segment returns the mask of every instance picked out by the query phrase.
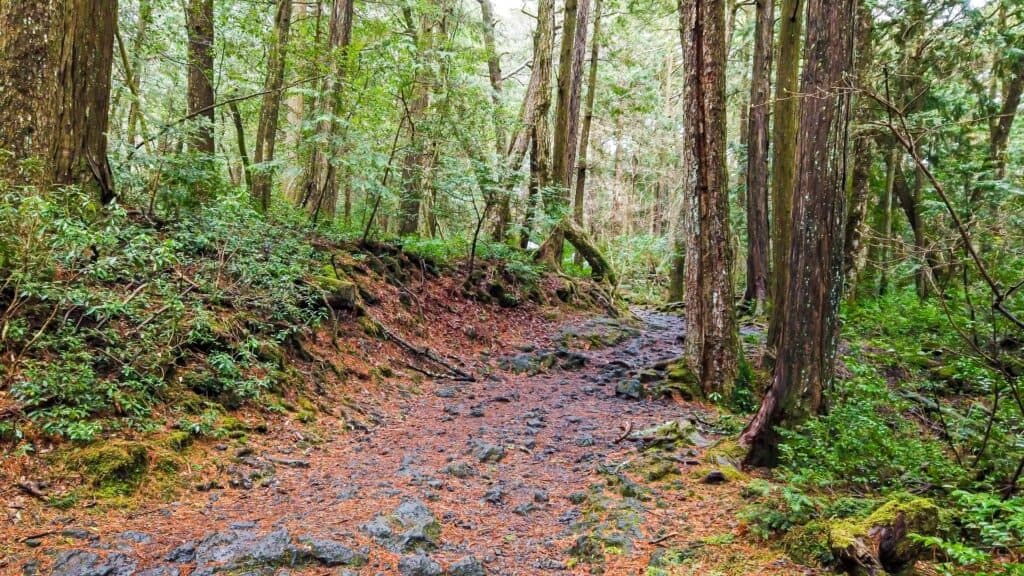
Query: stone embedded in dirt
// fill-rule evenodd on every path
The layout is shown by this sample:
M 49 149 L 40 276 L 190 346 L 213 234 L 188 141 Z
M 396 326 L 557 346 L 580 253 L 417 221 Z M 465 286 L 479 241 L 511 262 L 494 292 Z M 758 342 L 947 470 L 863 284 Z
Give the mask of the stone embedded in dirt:
M 180 545 L 174 549 L 165 556 L 166 561 L 178 563 L 188 563 L 193 561 L 196 553 L 197 543 L 195 542 L 187 542 Z
M 156 567 L 150 568 L 136 574 L 135 576 L 180 576 L 180 570 L 176 567 L 158 566 Z
M 457 392 L 455 388 L 451 387 L 444 387 L 436 390 L 435 393 L 436 396 L 442 398 L 452 398 L 456 396 Z
M 534 501 L 538 503 L 547 503 L 549 500 L 549 496 L 547 491 L 543 490 L 536 490 L 533 495 Z
M 399 560 L 398 569 L 400 576 L 441 576 L 444 572 L 439 564 L 427 556 L 422 554 L 417 554 L 403 557 Z
M 51 575 L 56 576 L 131 576 L 136 572 L 137 561 L 123 554 L 116 553 L 108 555 L 105 559 L 94 553 L 82 550 L 65 550 L 58 554 L 53 565 Z
M 464 479 L 475 475 L 476 473 L 475 469 L 469 463 L 460 461 L 451 463 L 442 468 L 440 472 L 453 476 L 457 478 Z
M 472 440 L 471 455 L 484 464 L 488 462 L 495 463 L 499 462 L 505 457 L 505 450 L 503 447 L 480 440 Z
M 572 371 L 579 370 L 585 367 L 588 361 L 587 356 L 577 352 L 572 352 L 564 349 L 560 349 L 556 352 L 556 356 L 560 359 L 560 368 Z
M 209 535 L 199 542 L 195 550 L 196 569 L 191 576 L 208 576 L 219 572 L 243 569 L 247 567 L 276 566 L 287 564 L 299 557 L 299 551 L 292 545 L 288 531 L 282 528 L 260 536 L 249 529 L 218 532 Z
M 367 555 L 333 540 L 318 538 L 301 538 L 309 547 L 309 556 L 325 566 L 354 565 L 363 565 L 367 560 Z
M 441 527 L 433 513 L 419 499 L 407 499 L 402 502 L 389 517 L 379 515 L 360 528 L 379 544 L 394 552 L 406 552 L 430 550 L 436 549 L 440 542 Z
M 480 405 L 475 405 L 470 408 L 469 416 L 474 417 L 481 417 L 485 416 L 484 406 Z
M 94 534 L 88 530 L 83 528 L 69 528 L 61 531 L 60 535 L 67 538 L 86 540 L 95 538 Z
M 125 541 L 140 544 L 148 544 L 153 539 L 148 533 L 130 530 L 121 533 L 117 535 L 117 539 Z
M 481 561 L 474 556 L 466 556 L 451 564 L 448 570 L 449 576 L 486 576 L 487 573 Z
M 594 438 L 589 434 L 583 434 L 576 438 L 576 445 L 580 447 L 589 447 L 594 446 L 595 442 Z
M 266 459 L 272 462 L 284 466 L 294 468 L 309 468 L 310 464 L 308 460 L 287 458 L 281 457 L 271 456 Z
M 491 504 L 500 504 L 504 498 L 505 490 L 501 485 L 495 485 L 486 492 L 484 496 L 484 501 Z
M 537 508 L 535 506 L 532 502 L 526 502 L 515 507 L 514 512 L 518 515 L 522 516 L 526 516 Z
M 499 367 L 503 370 L 515 373 L 529 373 L 535 371 L 537 367 L 533 356 L 529 353 L 523 353 L 500 359 L 499 362 Z
M 578 416 L 572 415 L 566 417 L 566 421 L 571 424 L 577 424 L 581 422 L 582 418 Z
M 712 470 L 702 479 L 702 483 L 707 484 L 719 484 L 726 483 L 728 480 L 725 474 L 720 470 Z
M 616 387 L 615 395 L 637 400 L 642 399 L 645 395 L 645 388 L 639 379 L 631 378 L 620 382 Z

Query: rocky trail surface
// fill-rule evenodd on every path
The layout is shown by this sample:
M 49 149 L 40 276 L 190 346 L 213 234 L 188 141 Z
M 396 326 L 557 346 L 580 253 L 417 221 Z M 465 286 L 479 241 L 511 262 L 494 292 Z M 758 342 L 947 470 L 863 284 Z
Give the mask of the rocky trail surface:
M 746 537 L 736 519 L 742 480 L 715 430 L 716 413 L 679 398 L 685 387 L 673 387 L 671 361 L 681 353 L 682 322 L 677 316 L 638 310 L 636 322 L 605 318 L 575 320 L 499 357 L 474 358 L 475 382 L 423 381 L 418 392 L 393 401 L 395 409 L 370 430 L 339 434 L 313 446 L 276 440 L 268 445 L 221 448 L 232 461 L 230 486 L 197 486 L 170 504 L 118 514 L 75 512 L 18 537 L 17 554 L 0 562 L 0 573 L 69 576 L 176 576 L 223 574 L 451 575 L 614 574 L 807 574 Z

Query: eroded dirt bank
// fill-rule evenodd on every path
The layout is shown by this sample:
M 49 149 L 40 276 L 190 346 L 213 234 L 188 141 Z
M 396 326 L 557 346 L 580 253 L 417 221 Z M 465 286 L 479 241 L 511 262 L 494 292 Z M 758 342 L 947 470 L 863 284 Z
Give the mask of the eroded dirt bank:
M 19 526 L 11 535 L 18 540 L 0 569 L 9 574 L 104 575 L 290 574 L 519 575 L 552 573 L 661 574 L 802 574 L 806 571 L 747 541 L 736 519 L 742 475 L 731 467 L 728 449 L 718 444 L 715 413 L 679 399 L 665 373 L 680 350 L 681 321 L 673 315 L 637 310 L 635 323 L 605 318 L 570 321 L 503 353 L 463 359 L 478 377 L 472 382 L 422 380 L 415 391 L 396 399 L 371 430 L 328 434 L 323 442 L 309 443 L 298 430 L 242 447 L 218 446 L 232 467 L 233 486 L 199 486 L 166 505 L 126 512 L 75 511 L 35 526 Z

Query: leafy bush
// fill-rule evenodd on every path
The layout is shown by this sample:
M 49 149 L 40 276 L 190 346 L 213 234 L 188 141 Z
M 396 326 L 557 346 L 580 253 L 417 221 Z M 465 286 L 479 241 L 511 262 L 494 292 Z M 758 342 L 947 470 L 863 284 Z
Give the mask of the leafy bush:
M 15 362 L 7 365 L 12 397 L 22 412 L 45 434 L 86 441 L 109 429 L 146 427 L 154 406 L 171 386 L 193 386 L 192 391 L 224 401 L 249 401 L 273 387 L 279 368 L 274 359 L 262 357 L 260 351 L 278 346 L 296 332 L 323 320 L 320 295 L 303 280 L 320 265 L 303 228 L 284 222 L 268 221 L 250 209 L 246 197 L 227 195 L 160 228 L 115 206 L 96 214 L 89 199 L 74 187 L 47 192 L 0 190 L 0 322 L 4 348 L 15 351 Z M 7 430 L 4 437 L 20 437 L 20 430 Z
M 871 367 L 850 363 L 853 378 L 837 383 L 832 395 L 833 400 L 827 414 L 811 420 L 795 430 L 781 430 L 783 438 L 780 451 L 783 474 L 790 482 L 813 489 L 854 488 L 871 491 L 945 484 L 961 480 L 964 472 L 949 460 L 941 443 L 922 434 L 917 422 L 906 417 L 912 405 L 888 387 L 886 383 Z

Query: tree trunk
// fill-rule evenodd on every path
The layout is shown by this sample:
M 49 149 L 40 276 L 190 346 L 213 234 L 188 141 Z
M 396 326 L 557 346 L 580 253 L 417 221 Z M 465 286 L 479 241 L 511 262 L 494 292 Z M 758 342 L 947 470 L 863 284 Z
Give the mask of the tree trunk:
M 107 141 L 113 49 L 117 17 L 117 2 L 112 0 L 40 0 L 24 1 L 0 0 L 0 111 L 0 148 L 13 154 L 14 162 L 0 161 L 0 176 L 43 185 L 83 185 L 92 189 L 102 204 L 114 199 L 113 179 L 107 158 Z M 19 161 L 31 158 L 42 160 L 42 168 L 37 174 L 19 175 Z
M 546 211 L 551 218 L 561 218 L 567 208 L 577 153 L 581 83 L 589 17 L 590 0 L 567 0 L 565 4 L 557 90 L 557 102 L 553 134 L 552 181 L 551 193 L 544 198 Z M 564 243 L 562 227 L 556 226 L 535 256 L 536 260 L 554 269 L 560 269 Z
M 342 111 L 345 76 L 345 64 L 347 60 L 354 14 L 354 0 L 335 0 L 331 11 L 328 58 L 326 64 L 327 74 L 321 84 L 319 103 L 321 120 L 317 124 L 316 145 L 310 155 L 302 191 L 302 204 L 314 222 L 320 218 L 333 219 L 337 206 L 339 186 L 336 164 L 340 149 L 337 134 L 337 120 Z
M 244 130 L 244 124 L 242 116 L 238 106 L 236 102 L 232 101 L 228 106 L 236 134 L 238 151 L 242 166 L 242 171 L 247 188 L 253 189 L 253 178 L 251 164 L 249 158 Z
M 580 140 L 579 162 L 575 186 L 574 209 L 574 223 L 582 229 L 584 225 L 584 203 L 586 179 L 588 169 L 587 160 L 597 81 L 598 64 L 600 45 L 602 0 L 595 0 L 593 36 L 591 43 L 591 52 L 588 76 L 588 84 L 584 115 Z
M 797 176 L 793 208 L 793 222 L 789 260 L 791 277 L 787 285 L 786 305 L 781 311 L 781 339 L 772 382 L 758 412 L 741 435 L 740 442 L 750 450 L 748 457 L 754 465 L 773 465 L 778 460 L 778 428 L 792 428 L 820 411 L 823 405 L 823 391 L 833 377 L 835 352 L 838 333 L 838 310 L 842 295 L 843 272 L 842 251 L 850 93 L 842 84 L 852 68 L 856 0 L 809 0 L 807 45 L 801 93 L 821 95 L 801 100 L 799 126 Z
M 530 175 L 520 245 L 525 250 L 529 245 L 536 208 L 542 191 L 549 185 L 551 178 L 551 145 L 550 141 L 551 73 L 553 65 L 554 35 L 554 0 L 538 0 L 538 22 L 534 40 L 534 74 L 538 74 L 531 142 Z
M 746 209 L 748 230 L 747 241 L 746 287 L 743 299 L 746 310 L 754 314 L 761 312 L 768 297 L 769 241 L 768 188 L 769 117 L 768 110 L 771 86 L 770 76 L 772 65 L 772 47 L 774 20 L 774 0 L 757 0 L 750 102 L 747 137 L 748 148 Z
M 139 5 L 139 18 L 134 39 L 131 48 L 133 57 L 130 66 L 130 73 L 133 80 L 132 84 L 134 88 L 133 97 L 129 107 L 127 125 L 127 140 L 132 145 L 139 145 L 138 131 L 139 125 L 146 132 L 145 120 L 141 113 L 140 90 L 140 81 L 143 63 L 142 52 L 147 40 L 149 26 L 152 24 L 153 5 L 149 0 L 142 0 Z M 127 67 L 125 73 L 128 77 L 129 70 Z
M 416 234 L 419 229 L 421 208 L 427 175 L 433 154 L 432 145 L 420 129 L 430 107 L 433 81 L 432 63 L 437 24 L 429 14 L 421 14 L 419 31 L 408 31 L 416 38 L 418 58 L 421 63 L 413 85 L 412 94 L 408 107 L 410 129 L 409 134 L 408 151 L 403 161 L 402 175 L 403 189 L 399 207 L 400 217 L 398 233 L 402 235 Z
M 783 0 L 781 6 L 779 48 L 776 70 L 775 97 L 772 132 L 773 150 L 771 192 L 771 206 L 772 210 L 771 231 L 773 265 L 771 273 L 771 312 L 768 334 L 768 346 L 774 349 L 778 349 L 781 323 L 781 312 L 785 307 L 789 272 L 788 268 L 793 194 L 795 184 L 796 148 L 800 99 L 798 90 L 799 82 L 801 35 L 803 23 L 805 0 Z
M 866 98 L 857 98 L 854 109 L 855 131 L 853 152 L 852 183 L 852 190 L 847 218 L 844 245 L 844 267 L 845 285 L 852 296 L 856 290 L 858 276 L 866 260 L 866 246 L 864 239 L 868 202 L 870 194 L 870 181 L 876 146 L 875 142 L 876 134 L 867 127 L 872 119 L 870 100 Z M 867 79 L 874 64 L 873 51 L 873 19 L 870 7 L 862 0 L 858 5 L 856 43 L 857 50 L 856 71 L 859 88 L 868 88 Z
M 286 56 L 292 18 L 292 0 L 279 0 L 275 20 L 275 37 L 269 52 L 264 90 L 256 138 L 254 161 L 257 165 L 257 171 L 253 176 L 250 190 L 253 201 L 264 214 L 270 209 L 271 191 L 275 172 L 270 164 L 274 159 L 279 113 L 283 96 L 282 89 L 284 81 Z M 265 163 L 269 165 L 260 166 Z
M 198 121 L 191 144 L 192 150 L 211 156 L 215 153 L 215 142 L 214 131 L 215 127 L 214 64 L 214 19 L 213 0 L 188 0 L 186 11 L 186 21 L 188 36 L 188 113 L 195 116 Z
M 684 68 L 686 72 L 684 129 L 689 162 L 683 192 L 690 197 L 688 245 L 694 247 L 695 254 L 687 254 L 688 289 L 686 294 L 687 342 L 690 364 L 699 375 L 705 394 L 716 393 L 726 400 L 730 396 L 737 368 L 737 332 L 735 320 L 726 161 L 725 63 L 725 13 L 723 0 L 687 0 L 684 5 Z
M 893 199 L 896 171 L 899 160 L 899 150 L 893 144 L 887 159 L 887 165 L 886 180 L 881 199 L 882 220 L 881 231 L 881 241 L 878 260 L 880 264 L 878 291 L 879 296 L 885 295 L 888 290 L 888 261 L 891 256 Z

